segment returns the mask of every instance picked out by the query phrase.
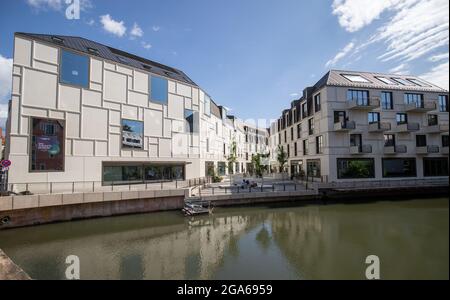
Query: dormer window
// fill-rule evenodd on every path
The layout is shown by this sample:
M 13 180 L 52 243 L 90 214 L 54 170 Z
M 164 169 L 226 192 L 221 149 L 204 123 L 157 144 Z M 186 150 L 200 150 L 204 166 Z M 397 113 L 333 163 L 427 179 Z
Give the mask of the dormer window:
M 99 51 L 96 49 L 88 47 L 87 50 L 90 54 L 99 55 Z
M 60 44 L 61 44 L 65 41 L 63 39 L 55 36 L 52 36 L 51 39 L 53 42 Z
M 370 81 L 363 77 L 359 75 L 351 74 L 341 74 L 341 76 L 342 76 L 348 80 L 352 82 L 359 83 L 371 83 Z

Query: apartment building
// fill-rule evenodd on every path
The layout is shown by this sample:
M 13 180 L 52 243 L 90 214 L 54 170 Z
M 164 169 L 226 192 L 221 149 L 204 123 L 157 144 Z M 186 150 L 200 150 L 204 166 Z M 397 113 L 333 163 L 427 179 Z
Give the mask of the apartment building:
M 276 164 L 277 146 L 281 146 L 288 156 L 287 171 L 292 175 L 306 175 L 311 178 L 326 182 L 366 179 L 386 180 L 397 178 L 413 178 L 448 177 L 449 121 L 448 111 L 449 107 L 448 91 L 415 76 L 409 76 L 338 70 L 331 70 L 313 86 L 305 89 L 301 98 L 292 102 L 289 108 L 283 111 L 279 119 L 271 124 L 270 134 L 271 161 Z
M 152 181 L 187 179 L 202 177 L 213 171 L 225 176 L 230 171 L 236 173 L 246 172 L 248 160 L 245 153 L 253 151 L 245 142 L 246 135 L 244 123 L 233 116 L 229 116 L 226 108 L 217 104 L 212 98 L 182 71 L 138 56 L 79 37 L 21 33 L 15 33 L 14 40 L 12 98 L 9 105 L 6 157 L 12 161 L 8 179 L 10 184 L 64 182 L 96 182 L 104 185 L 136 183 Z M 233 141 L 236 141 L 237 162 L 231 166 L 227 166 L 227 158 L 232 150 Z

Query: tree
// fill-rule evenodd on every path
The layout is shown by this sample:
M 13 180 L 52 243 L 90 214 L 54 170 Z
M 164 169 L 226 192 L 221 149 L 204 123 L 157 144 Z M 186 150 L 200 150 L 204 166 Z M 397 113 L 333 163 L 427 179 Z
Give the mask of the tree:
M 231 174 L 233 170 L 233 165 L 236 163 L 237 159 L 237 145 L 235 140 L 234 137 L 230 145 L 230 153 L 227 157 L 228 164 L 228 168 L 230 179 L 230 184 L 231 186 L 232 182 Z
M 279 171 L 284 173 L 285 165 L 287 162 L 287 153 L 286 153 L 281 145 L 278 145 L 277 152 L 277 159 L 279 166 Z
M 263 177 L 263 173 L 267 168 L 267 166 L 262 164 L 262 163 L 261 159 L 264 158 L 268 157 L 268 154 L 262 154 L 258 153 L 252 157 L 252 163 L 254 171 L 255 172 L 257 177 Z

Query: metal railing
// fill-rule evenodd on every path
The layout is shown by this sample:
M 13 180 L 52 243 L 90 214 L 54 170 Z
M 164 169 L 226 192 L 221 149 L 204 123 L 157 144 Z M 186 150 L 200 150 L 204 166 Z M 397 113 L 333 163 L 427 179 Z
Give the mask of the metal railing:
M 130 182 L 127 183 L 120 181 L 115 182 L 113 181 L 108 182 L 100 181 L 56 182 L 41 182 L 19 183 L 10 183 L 7 185 L 8 191 L 14 194 L 45 194 L 68 193 L 84 193 L 95 192 L 128 191 L 157 190 L 170 190 L 188 188 L 199 185 L 203 185 L 211 183 L 211 177 L 202 177 L 183 180 L 148 181 Z

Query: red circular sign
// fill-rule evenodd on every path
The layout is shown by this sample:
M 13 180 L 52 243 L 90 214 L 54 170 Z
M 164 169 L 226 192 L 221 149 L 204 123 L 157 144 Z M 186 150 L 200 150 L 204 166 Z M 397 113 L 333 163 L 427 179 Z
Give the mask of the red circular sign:
M 11 164 L 11 161 L 9 160 L 3 160 L 2 159 L 1 164 L 4 168 L 8 168 Z

